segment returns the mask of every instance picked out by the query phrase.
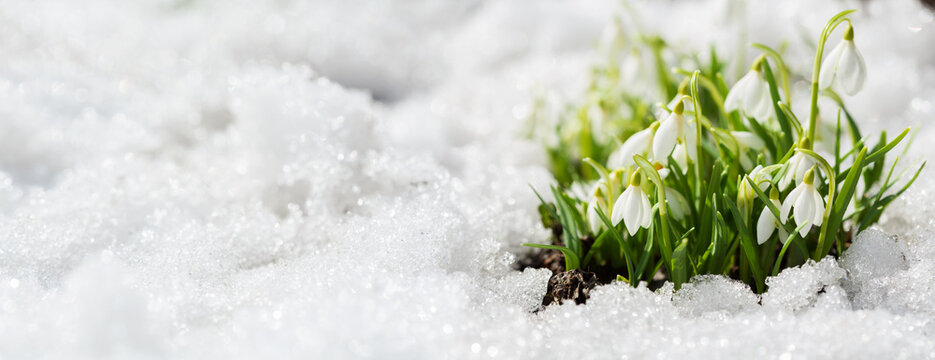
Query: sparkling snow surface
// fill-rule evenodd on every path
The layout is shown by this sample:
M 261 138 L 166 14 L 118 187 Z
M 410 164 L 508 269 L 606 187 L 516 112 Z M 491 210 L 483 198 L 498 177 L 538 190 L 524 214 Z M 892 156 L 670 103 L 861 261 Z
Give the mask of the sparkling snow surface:
M 543 93 L 580 94 L 594 56 L 594 43 L 616 9 L 612 1 L 342 1 L 63 0 L 59 1 L 4 1 L 0 7 L 0 358 L 398 358 L 402 359 L 489 358 L 601 359 L 612 358 L 935 358 L 935 183 L 926 170 L 914 188 L 892 206 L 881 227 L 861 234 L 845 257 L 789 269 L 768 281 L 772 290 L 759 298 L 742 285 L 724 277 L 702 276 L 679 291 L 634 289 L 617 284 L 597 288 L 586 306 L 553 306 L 534 314 L 550 276 L 547 270 L 512 271 L 521 243 L 546 241 L 529 185 L 542 189 L 551 181 L 540 145 L 522 136 L 532 96 Z M 867 131 L 920 129 L 904 163 L 935 158 L 935 16 L 913 1 L 800 1 L 753 1 L 731 13 L 726 1 L 640 2 L 634 7 L 646 32 L 661 32 L 675 46 L 704 50 L 714 41 L 723 55 L 736 50 L 737 13 L 746 11 L 747 42 L 789 43 L 790 65 L 808 74 L 813 55 L 803 51 L 830 15 L 855 6 L 856 41 L 868 64 L 866 90 L 847 101 Z

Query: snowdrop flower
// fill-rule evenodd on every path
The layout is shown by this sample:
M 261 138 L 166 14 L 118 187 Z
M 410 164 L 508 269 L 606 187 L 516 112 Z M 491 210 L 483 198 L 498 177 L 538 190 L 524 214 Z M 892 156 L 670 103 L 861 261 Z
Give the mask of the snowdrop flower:
M 741 179 L 738 188 L 737 205 L 741 208 L 749 207 L 752 203 L 753 199 L 757 196 L 755 191 L 745 179 Z M 746 175 L 757 184 L 761 191 L 765 191 L 770 184 L 767 182 L 761 182 L 763 176 L 764 179 L 767 174 L 763 171 L 765 169 L 760 165 L 758 165 Z
M 664 179 L 668 176 L 669 172 L 669 169 L 662 164 L 656 161 L 653 165 L 662 179 Z
M 686 146 L 680 141 L 675 147 L 672 153 L 672 157 L 675 161 L 682 173 L 685 174 L 687 173 L 688 165 L 688 153 L 686 150 Z
M 853 28 L 849 24 L 844 34 L 843 41 L 838 44 L 829 54 L 821 66 L 819 74 L 819 85 L 822 89 L 832 87 L 843 90 L 847 95 L 854 95 L 862 89 L 866 76 L 866 66 L 863 57 L 855 45 L 853 39 Z
M 764 61 L 762 57 L 756 61 L 752 67 L 730 90 L 724 102 L 725 111 L 729 112 L 740 109 L 745 116 L 752 117 L 758 121 L 762 122 L 767 120 L 771 114 L 772 104 L 768 84 L 761 72 L 761 62 Z
M 797 152 L 787 161 L 786 165 L 789 167 L 778 183 L 780 190 L 786 189 L 792 182 L 793 177 L 796 181 L 796 184 L 801 183 L 804 178 L 807 171 L 817 164 L 817 162 L 809 156 L 801 152 Z M 810 142 L 807 138 L 803 138 L 799 148 L 809 148 Z
M 780 241 L 784 244 L 788 238 L 788 234 L 782 226 L 779 221 L 772 213 L 768 207 L 764 207 L 757 221 L 757 243 L 761 245 L 766 242 L 775 230 L 779 228 Z M 770 200 L 778 210 L 782 208 L 780 201 L 778 199 L 779 193 L 774 187 L 770 193 Z
M 611 219 L 612 223 L 616 224 L 623 220 L 628 231 L 631 236 L 635 235 L 640 227 L 647 228 L 651 225 L 652 215 L 652 207 L 647 196 L 641 188 L 639 172 L 635 172 L 631 177 L 630 183 L 622 194 L 617 199 L 613 207 Z
M 661 103 L 657 104 L 658 109 L 654 114 L 656 119 L 666 119 L 672 112 L 668 109 L 673 109 L 680 101 L 683 107 L 683 111 L 687 111 L 692 112 L 694 108 L 690 96 L 685 94 L 679 93 L 669 103 L 664 106 L 661 105 Z
M 794 208 L 793 217 L 797 226 L 807 225 L 802 228 L 799 232 L 803 238 L 810 230 L 812 225 L 821 226 L 825 209 L 823 199 L 813 184 L 814 176 L 814 168 L 807 171 L 802 183 L 792 190 L 783 202 L 780 215 L 782 219 L 788 218 L 789 212 Z
M 653 135 L 659 125 L 656 121 L 649 128 L 639 131 L 628 138 L 619 149 L 612 153 L 608 159 L 607 166 L 613 169 L 622 168 L 635 164 L 633 157 L 637 154 L 650 157 L 651 147 L 653 140 Z
M 759 151 L 765 148 L 765 142 L 753 133 L 742 131 L 732 131 L 731 134 L 737 141 L 740 147 L 741 156 L 740 160 L 742 168 L 747 169 L 753 167 L 753 159 L 750 158 L 748 149 L 749 150 Z
M 788 164 L 789 168 L 780 180 L 778 185 L 780 189 L 785 189 L 792 183 L 792 179 L 795 179 L 797 184 L 802 183 L 807 172 L 810 169 L 817 164 L 814 159 L 800 152 L 798 152 L 789 159 Z
M 668 157 L 680 141 L 687 146 L 687 154 L 688 159 L 695 159 L 697 154 L 695 124 L 687 121 L 683 115 L 684 109 L 684 101 L 679 101 L 673 108 L 673 112 L 660 124 L 653 138 L 652 152 L 655 159 L 661 162 L 666 163 Z

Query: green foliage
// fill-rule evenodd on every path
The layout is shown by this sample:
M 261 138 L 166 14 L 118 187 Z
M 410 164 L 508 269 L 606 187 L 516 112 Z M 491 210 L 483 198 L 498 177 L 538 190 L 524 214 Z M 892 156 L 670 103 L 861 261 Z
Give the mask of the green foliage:
M 589 89 L 579 104 L 561 107 L 557 113 L 545 111 L 542 100 L 533 115 L 533 132 L 546 140 L 551 169 L 559 185 L 550 188 L 551 198 L 538 206 L 543 225 L 560 234 L 553 245 L 524 244 L 529 246 L 563 251 L 566 269 L 609 267 L 633 286 L 653 278 L 660 270 L 678 287 L 698 274 L 724 274 L 743 280 L 760 293 L 766 290 L 765 279 L 784 268 L 844 253 L 852 236 L 877 222 L 885 209 L 915 181 L 925 164 L 896 171 L 900 159 L 886 156 L 906 139 L 908 128 L 890 141 L 882 132 L 871 147 L 839 95 L 832 89 L 818 89 L 818 75 L 824 43 L 852 11 L 845 11 L 833 17 L 821 32 L 811 88 L 811 108 L 804 127 L 790 107 L 790 77 L 806 78 L 788 69 L 781 52 L 760 44 L 752 46 L 764 53 L 754 61 L 748 74 L 761 92 L 743 90 L 742 79 L 728 88 L 724 73 L 728 63 L 712 49 L 703 62 L 696 54 L 682 54 L 658 37 L 617 31 L 617 38 L 601 48 L 607 61 L 594 66 Z M 816 105 L 819 94 L 829 97 L 837 107 L 834 127 L 824 126 Z M 737 97 L 748 93 L 763 96 L 763 107 L 737 109 Z M 634 75 L 625 59 L 643 59 Z M 688 71 L 671 65 L 691 64 L 698 70 Z M 673 139 L 674 152 L 664 145 Z M 804 193 L 808 201 L 794 201 Z M 907 181 L 900 181 L 910 171 L 914 171 Z

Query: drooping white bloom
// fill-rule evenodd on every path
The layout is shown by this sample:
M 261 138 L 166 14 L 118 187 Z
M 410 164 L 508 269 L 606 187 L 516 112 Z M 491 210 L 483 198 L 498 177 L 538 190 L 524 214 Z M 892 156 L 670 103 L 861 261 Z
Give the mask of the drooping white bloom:
M 832 87 L 839 89 L 849 95 L 854 95 L 862 89 L 866 76 L 866 65 L 861 54 L 854 44 L 853 37 L 853 28 L 849 24 L 842 41 L 833 48 L 822 64 L 819 74 L 819 85 L 822 89 Z
M 787 220 L 790 210 L 794 209 L 793 216 L 797 227 L 806 224 L 798 233 L 804 237 L 810 230 L 812 225 L 819 226 L 822 224 L 824 212 L 824 202 L 820 194 L 813 184 L 814 176 L 814 169 L 809 169 L 806 174 L 803 182 L 790 192 L 782 204 L 780 217 Z
M 738 196 L 737 205 L 742 208 L 751 205 L 753 200 L 757 195 L 753 188 L 749 184 L 745 178 L 742 178 L 738 186 Z M 746 175 L 757 184 L 761 191 L 765 191 L 770 184 L 767 182 L 761 182 L 761 175 L 764 176 L 769 175 L 763 172 L 764 168 L 760 165 L 758 165 Z
M 687 121 L 683 115 L 684 107 L 684 102 L 679 101 L 674 107 L 673 111 L 666 119 L 662 121 L 654 135 L 652 149 L 653 155 L 656 160 L 665 164 L 669 155 L 674 149 L 679 142 L 684 143 L 687 148 L 687 157 L 692 160 L 696 158 L 697 147 L 695 123 Z
M 628 138 L 619 149 L 612 153 L 608 159 L 607 165 L 612 169 L 623 168 L 634 164 L 633 156 L 638 154 L 649 157 L 652 149 L 651 147 L 653 139 L 653 135 L 658 125 L 654 125 L 646 129 L 639 131 Z
M 807 171 L 817 164 L 816 161 L 809 156 L 801 152 L 797 152 L 791 157 L 787 163 L 788 168 L 778 183 L 780 189 L 786 189 L 791 183 L 793 178 L 795 179 L 797 184 L 800 184 L 803 180 Z
M 777 218 L 773 214 L 768 207 L 764 207 L 757 221 L 757 241 L 759 245 L 765 243 L 776 229 L 780 229 L 780 239 L 784 244 L 788 237 Z M 778 191 L 774 188 L 770 194 L 770 200 L 777 209 L 781 209 L 782 207 L 780 202 L 778 199 Z
M 635 235 L 640 227 L 647 228 L 651 225 L 652 215 L 652 207 L 647 196 L 644 192 L 641 187 L 638 173 L 635 173 L 625 191 L 618 197 L 613 207 L 611 219 L 612 223 L 616 224 L 623 220 L 626 228 L 631 236 Z
M 745 116 L 752 117 L 758 121 L 762 122 L 768 119 L 772 110 L 772 101 L 770 96 L 768 84 L 760 70 L 760 66 L 759 59 L 753 66 L 730 90 L 724 102 L 725 111 L 729 112 L 740 109 Z
M 664 106 L 660 106 L 654 114 L 656 119 L 660 119 L 660 120 L 668 118 L 675 106 L 682 102 L 683 111 L 687 111 L 692 112 L 694 108 L 694 105 L 690 97 L 684 94 L 679 94 L 674 97 L 669 103 Z
M 671 155 L 674 160 L 681 170 L 683 174 L 687 173 L 688 165 L 688 152 L 685 145 L 680 142 L 675 147 Z
M 753 159 L 750 158 L 748 149 L 749 150 L 759 151 L 765 148 L 765 142 L 756 135 L 754 133 L 742 131 L 732 131 L 731 134 L 737 141 L 739 143 L 741 155 L 740 159 L 741 165 L 745 170 L 753 167 Z

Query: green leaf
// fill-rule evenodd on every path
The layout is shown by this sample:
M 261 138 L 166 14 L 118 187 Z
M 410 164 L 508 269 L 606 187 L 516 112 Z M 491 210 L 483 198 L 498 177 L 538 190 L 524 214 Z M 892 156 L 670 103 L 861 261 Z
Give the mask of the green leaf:
M 597 209 L 597 213 L 607 228 L 606 232 L 610 232 L 613 237 L 617 240 L 624 254 L 626 266 L 628 271 L 628 275 L 631 279 L 634 278 L 634 270 L 633 265 L 634 257 L 629 246 L 618 231 L 616 227 L 601 209 Z
M 779 96 L 778 87 L 768 62 L 764 60 L 761 64 L 762 64 L 763 73 L 769 86 L 769 91 L 772 102 L 773 109 L 776 115 L 782 131 L 781 144 L 783 148 L 787 148 L 791 147 L 793 143 L 792 134 L 792 127 L 784 111 L 781 109 L 780 104 L 782 99 Z
M 726 196 L 721 199 L 726 203 L 732 214 L 738 232 L 741 236 L 741 240 L 740 244 L 746 256 L 749 267 L 754 277 L 757 293 L 762 293 L 765 289 L 765 277 L 763 273 L 756 248 L 756 241 L 748 230 L 743 222 L 741 212 L 733 202 Z M 754 187 L 758 190 L 760 188 Z
M 657 201 L 660 205 L 659 212 L 661 224 L 660 229 L 657 233 L 657 239 L 660 241 L 659 246 L 667 267 L 671 266 L 671 260 L 672 252 L 671 243 L 669 239 L 670 233 L 668 222 L 668 213 L 664 187 L 665 185 L 660 176 L 650 162 L 640 155 L 635 155 L 634 159 L 639 168 L 646 173 L 647 177 L 656 185 L 657 195 Z
M 909 127 L 902 132 L 893 140 L 888 143 L 884 147 L 872 152 L 866 157 L 865 162 L 870 163 L 875 162 L 879 158 L 883 156 L 892 149 L 907 135 L 910 130 Z M 838 180 L 841 180 L 845 175 L 845 173 L 841 173 L 837 175 Z M 846 169 L 846 171 L 850 169 Z
M 865 146 L 860 151 L 851 167 L 847 172 L 847 175 L 841 187 L 836 200 L 833 204 L 831 212 L 832 216 L 823 224 L 823 228 L 830 229 L 836 237 L 842 223 L 844 215 L 851 200 L 855 193 L 860 174 L 863 168 L 866 157 L 867 149 Z M 832 242 L 820 244 L 820 248 L 816 248 L 816 253 L 814 257 L 819 260 L 830 252 Z
M 581 230 L 583 222 L 579 213 L 575 207 L 569 202 L 571 201 L 566 195 L 556 188 L 552 186 L 552 190 L 556 203 L 556 207 L 558 211 L 558 217 L 563 227 L 563 240 L 565 245 L 579 258 L 583 256 L 581 243 L 580 239 L 582 234 Z
M 525 246 L 544 249 L 557 250 L 561 251 L 563 253 L 565 260 L 565 267 L 566 271 L 568 271 L 580 268 L 580 264 L 578 256 L 570 249 L 566 247 L 562 246 L 549 245 L 528 243 L 524 243 L 521 245 Z
M 924 161 L 916 171 L 913 176 L 897 193 L 889 195 L 883 198 L 871 205 L 867 215 L 866 214 L 859 225 L 858 232 L 865 229 L 877 221 L 882 213 L 889 204 L 907 190 L 917 178 L 926 164 Z
M 772 276 L 777 276 L 779 272 L 782 260 L 788 248 L 793 242 L 797 242 L 801 241 L 801 238 L 797 236 L 798 231 L 810 224 L 804 223 L 795 229 L 795 232 L 791 233 L 784 243 L 774 263 L 772 272 Z M 804 244 L 799 244 L 799 246 L 805 248 Z
M 687 239 L 682 239 L 679 244 L 675 249 L 673 253 L 671 273 L 669 275 L 675 286 L 676 291 L 680 288 L 683 283 L 687 282 L 688 278 L 689 266 L 690 268 L 688 253 L 687 249 L 688 241 Z

